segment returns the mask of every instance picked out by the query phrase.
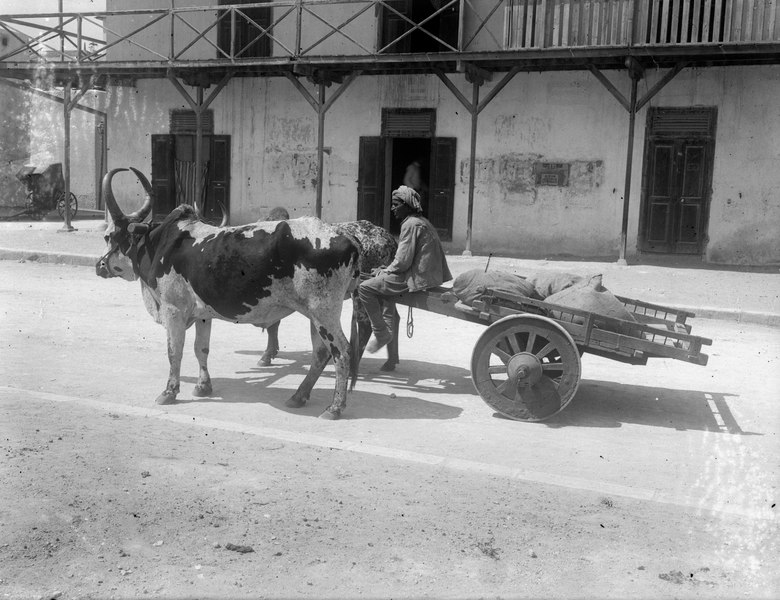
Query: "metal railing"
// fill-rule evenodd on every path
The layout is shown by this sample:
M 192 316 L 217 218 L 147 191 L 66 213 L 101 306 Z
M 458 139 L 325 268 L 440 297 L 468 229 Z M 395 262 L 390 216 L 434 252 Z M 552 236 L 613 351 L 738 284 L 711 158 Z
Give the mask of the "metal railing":
M 390 50 L 417 53 L 422 38 L 426 53 L 437 52 L 496 52 L 559 47 L 609 47 L 778 42 L 780 38 L 780 11 L 775 0 L 442 0 L 425 4 L 431 7 L 424 15 L 403 13 L 399 3 L 388 0 L 276 0 L 262 3 L 94 12 L 0 15 L 0 29 L 16 40 L 12 48 L 0 54 L 0 61 L 24 63 L 40 61 L 72 63 L 121 62 L 174 63 L 184 61 L 212 61 L 240 63 L 245 60 L 388 55 Z M 457 11 L 457 36 L 441 29 L 444 16 Z

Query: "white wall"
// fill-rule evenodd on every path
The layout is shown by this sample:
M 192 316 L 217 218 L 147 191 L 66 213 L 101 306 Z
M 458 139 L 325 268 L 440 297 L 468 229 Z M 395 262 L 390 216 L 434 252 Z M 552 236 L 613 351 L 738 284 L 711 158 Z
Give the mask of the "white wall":
M 572 255 L 586 257 L 617 256 L 623 205 L 628 113 L 592 75 L 583 71 L 518 74 L 480 114 L 472 250 L 528 256 Z M 685 69 L 649 104 L 659 106 L 718 106 L 718 121 L 707 259 L 713 262 L 762 264 L 780 262 L 780 210 L 775 191 L 780 185 L 780 104 L 768 101 L 780 95 L 780 67 Z M 262 218 L 272 206 L 285 205 L 293 215 L 314 214 L 316 186 L 317 114 L 287 79 L 234 78 L 213 103 L 216 133 L 231 135 L 231 215 L 235 224 Z M 366 76 L 357 78 L 326 114 L 323 217 L 331 222 L 356 218 L 359 136 L 379 135 L 382 107 L 427 107 L 437 109 L 437 136 L 458 138 L 453 250 L 464 248 L 467 218 L 470 115 L 436 76 L 414 76 Z M 138 165 L 150 172 L 150 134 L 168 132 L 168 109 L 187 106 L 168 80 L 141 81 L 136 88 L 115 88 L 109 96 L 109 166 Z M 628 254 L 635 254 L 641 195 L 641 183 L 646 107 L 637 116 L 628 241 Z M 572 163 L 569 187 L 536 187 L 531 170 L 534 161 Z M 649 72 L 640 85 L 640 98 L 664 73 Z M 628 96 L 628 77 L 622 72 L 607 75 Z M 470 85 L 456 75 L 455 84 L 470 98 Z M 483 99 L 500 79 L 499 75 L 480 90 Z M 302 79 L 314 95 L 317 90 Z

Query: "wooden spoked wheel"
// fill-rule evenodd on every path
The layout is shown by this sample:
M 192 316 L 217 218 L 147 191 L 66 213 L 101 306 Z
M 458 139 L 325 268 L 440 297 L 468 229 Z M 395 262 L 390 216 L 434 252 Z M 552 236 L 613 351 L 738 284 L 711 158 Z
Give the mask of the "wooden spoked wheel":
M 473 382 L 478 393 L 487 404 L 503 415 L 512 419 L 526 421 L 542 421 L 563 410 L 575 395 L 581 375 L 580 353 L 569 332 L 549 318 L 532 315 L 513 315 L 502 319 L 490 325 L 477 341 L 472 356 L 471 370 Z
M 58 213 L 60 218 L 64 218 L 65 212 L 65 193 L 61 192 L 58 197 L 56 204 Z M 70 217 L 73 218 L 76 216 L 78 209 L 78 205 L 77 198 L 74 193 L 70 192 Z

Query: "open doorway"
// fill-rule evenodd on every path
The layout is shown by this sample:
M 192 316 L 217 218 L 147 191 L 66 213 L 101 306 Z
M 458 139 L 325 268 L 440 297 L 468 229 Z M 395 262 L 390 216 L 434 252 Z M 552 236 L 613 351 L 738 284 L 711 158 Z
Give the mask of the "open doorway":
M 428 217 L 430 181 L 429 182 L 430 170 L 431 138 L 391 138 L 390 188 L 395 189 L 401 185 L 406 185 L 413 188 L 420 194 L 423 211 L 423 216 Z M 400 231 L 400 225 L 391 215 L 389 231 L 396 236 Z

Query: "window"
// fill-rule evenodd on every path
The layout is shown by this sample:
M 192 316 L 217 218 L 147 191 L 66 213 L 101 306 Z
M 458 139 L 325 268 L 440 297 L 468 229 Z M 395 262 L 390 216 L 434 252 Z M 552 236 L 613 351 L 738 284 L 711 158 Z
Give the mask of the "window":
M 238 59 L 271 56 L 271 26 L 272 8 L 253 7 L 252 8 L 240 9 L 235 9 L 235 35 L 231 49 L 231 35 L 233 16 L 229 10 L 219 11 L 218 46 L 222 52 L 218 53 L 219 59 L 233 56 Z M 256 4 L 268 0 L 220 0 L 219 5 Z

